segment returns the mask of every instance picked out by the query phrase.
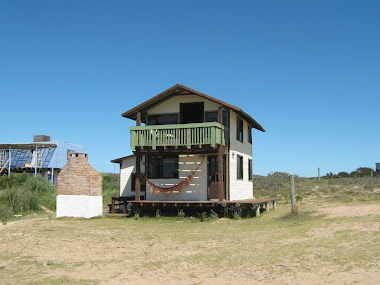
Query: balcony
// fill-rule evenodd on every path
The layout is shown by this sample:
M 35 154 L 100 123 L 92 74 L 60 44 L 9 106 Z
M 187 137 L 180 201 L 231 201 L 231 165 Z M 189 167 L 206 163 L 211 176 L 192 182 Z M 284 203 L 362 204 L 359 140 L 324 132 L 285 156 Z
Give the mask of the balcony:
M 131 135 L 131 145 L 132 149 L 136 149 L 136 147 L 151 147 L 154 151 L 158 147 L 168 147 L 172 146 L 177 147 L 183 146 L 189 149 L 193 146 L 200 146 L 209 145 L 214 148 L 219 144 L 226 146 L 228 143 L 228 128 L 216 122 L 208 122 L 206 123 L 178 124 L 172 125 L 155 125 L 130 127 Z

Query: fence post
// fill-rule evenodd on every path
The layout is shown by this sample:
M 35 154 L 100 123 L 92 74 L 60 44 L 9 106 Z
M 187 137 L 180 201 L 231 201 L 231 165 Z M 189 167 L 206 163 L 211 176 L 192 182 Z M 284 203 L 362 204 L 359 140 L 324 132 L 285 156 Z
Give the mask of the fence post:
M 295 190 L 294 179 L 294 175 L 290 175 L 290 186 L 291 202 L 291 208 L 292 214 L 296 214 L 298 213 L 296 201 L 295 196 Z
M 318 180 L 320 183 L 320 168 L 318 168 Z

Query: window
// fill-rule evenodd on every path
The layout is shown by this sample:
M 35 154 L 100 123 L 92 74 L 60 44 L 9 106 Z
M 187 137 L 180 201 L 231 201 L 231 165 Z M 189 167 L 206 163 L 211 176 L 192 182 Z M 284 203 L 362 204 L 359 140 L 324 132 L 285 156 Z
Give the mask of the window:
M 161 125 L 174 124 L 178 124 L 178 114 L 160 114 L 158 115 L 148 115 L 148 125 Z
M 248 159 L 248 180 L 251 181 L 252 181 L 252 173 L 253 175 L 252 168 L 252 159 Z
M 200 123 L 204 122 L 204 102 L 194 102 L 190 103 L 180 103 L 180 122 L 181 124 L 194 123 Z
M 148 168 L 147 170 L 148 178 L 178 178 L 178 156 L 149 156 L 148 159 Z
M 237 128 L 236 126 L 237 132 L 237 140 L 241 142 L 243 142 L 243 120 L 239 117 L 237 117 Z
M 248 143 L 252 144 L 252 127 L 250 126 L 248 126 Z
M 145 191 L 146 189 L 146 179 L 145 181 L 144 177 L 140 176 L 140 191 Z M 131 186 L 131 191 L 134 192 L 135 192 L 136 174 L 134 173 L 132 173 L 131 176 L 132 181 Z
M 238 155 L 237 156 L 237 179 L 243 179 L 243 157 Z
M 218 111 L 209 111 L 205 113 L 205 121 L 208 122 L 218 122 Z M 228 126 L 227 113 L 227 111 L 223 110 L 222 113 L 222 121 L 224 126 Z

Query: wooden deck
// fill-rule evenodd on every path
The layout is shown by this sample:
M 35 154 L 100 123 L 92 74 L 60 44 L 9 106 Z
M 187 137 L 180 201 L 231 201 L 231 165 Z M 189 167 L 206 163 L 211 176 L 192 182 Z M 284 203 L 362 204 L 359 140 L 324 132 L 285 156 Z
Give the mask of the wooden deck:
M 143 200 L 138 201 L 134 200 L 130 200 L 126 197 L 112 197 L 112 204 L 110 204 L 109 211 L 110 215 L 114 215 L 118 213 L 122 213 L 124 217 L 127 213 L 127 206 L 129 205 L 132 211 L 139 212 L 142 210 L 153 211 L 159 209 L 163 211 L 166 209 L 169 210 L 190 209 L 196 211 L 202 209 L 216 209 L 223 210 L 225 213 L 229 210 L 236 210 L 249 208 L 256 211 L 256 216 L 260 215 L 260 210 L 264 210 L 269 211 L 270 206 L 272 203 L 272 208 L 276 209 L 276 199 L 248 199 L 244 200 L 222 201 L 165 201 Z M 117 210 L 114 206 L 123 206 L 121 210 Z
M 144 207 L 148 206 L 153 207 L 181 207 L 179 208 L 186 207 L 210 207 L 221 206 L 225 207 L 229 205 L 233 205 L 237 206 L 244 205 L 248 205 L 257 206 L 266 205 L 270 203 L 275 203 L 277 199 L 248 199 L 246 200 L 220 201 L 158 201 L 148 200 L 132 201 L 128 201 L 132 208 L 135 206 Z

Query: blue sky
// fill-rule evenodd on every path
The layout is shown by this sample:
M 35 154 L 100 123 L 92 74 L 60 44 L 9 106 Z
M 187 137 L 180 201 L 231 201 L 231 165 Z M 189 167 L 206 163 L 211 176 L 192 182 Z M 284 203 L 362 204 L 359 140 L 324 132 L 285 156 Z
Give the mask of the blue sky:
M 303 176 L 316 176 L 318 166 L 323 174 L 327 172 L 352 171 L 361 166 L 374 167 L 376 162 L 380 162 L 379 142 L 380 74 L 380 1 L 123 1 L 38 1 L 0 1 L 0 86 L 2 123 L 0 137 L 2 143 L 31 141 L 34 134 L 54 133 L 51 139 L 84 145 L 92 165 L 100 171 L 114 172 L 114 166 L 109 160 L 131 154 L 129 143 L 129 128 L 135 122 L 121 117 L 121 113 L 130 109 L 177 83 L 182 84 L 242 108 L 262 125 L 268 132 L 253 132 L 254 173 L 264 175 L 278 170 Z

